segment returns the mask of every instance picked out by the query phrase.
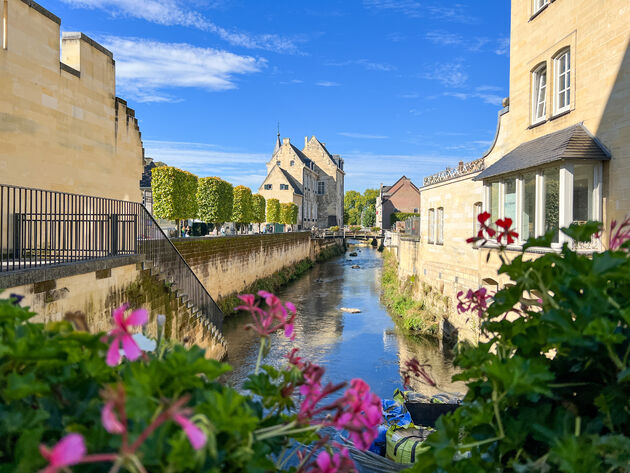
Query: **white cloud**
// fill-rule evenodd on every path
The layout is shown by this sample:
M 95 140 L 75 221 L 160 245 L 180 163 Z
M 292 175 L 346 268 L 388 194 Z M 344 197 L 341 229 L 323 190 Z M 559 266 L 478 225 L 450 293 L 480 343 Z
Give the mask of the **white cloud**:
M 489 38 L 482 37 L 466 38 L 460 35 L 443 31 L 430 31 L 425 34 L 425 38 L 435 44 L 438 44 L 444 46 L 456 46 L 459 48 L 463 48 L 469 51 L 474 52 L 481 51 L 484 46 L 490 42 Z
M 326 87 L 336 87 L 342 85 L 338 83 L 331 81 L 320 81 L 316 83 L 317 86 Z
M 489 85 L 483 85 L 475 88 L 475 90 L 479 92 L 490 91 L 494 91 L 496 92 L 501 91 L 504 89 L 502 87 Z
M 303 83 L 303 81 L 298 79 L 291 79 L 293 80 L 286 81 L 282 81 L 279 83 L 283 85 L 294 84 L 299 84 Z
M 162 25 L 175 25 L 195 28 L 213 33 L 233 45 L 253 49 L 260 49 L 286 53 L 299 53 L 295 40 L 282 37 L 275 34 L 254 35 L 238 31 L 228 30 L 215 24 L 198 12 L 187 8 L 187 2 L 183 0 L 61 0 L 65 3 L 78 8 L 87 8 L 104 10 L 112 16 L 125 16 L 140 19 Z
M 467 13 L 462 4 L 456 4 L 446 7 L 436 2 L 431 4 L 425 1 L 411 0 L 363 0 L 363 3 L 366 8 L 376 10 L 384 10 L 402 14 L 411 18 L 420 18 L 425 17 L 437 19 L 441 19 L 463 23 L 471 23 L 477 20 Z
M 348 138 L 367 139 L 386 139 L 389 137 L 384 135 L 366 134 L 362 133 L 346 132 L 338 132 L 337 134 L 341 136 L 350 137 Z
M 411 93 L 407 93 L 398 95 L 398 97 L 408 99 L 415 99 L 420 97 L 419 93 L 415 92 Z
M 352 65 L 357 65 L 369 70 L 388 72 L 396 70 L 397 68 L 396 66 L 385 63 L 372 62 L 366 59 L 360 59 L 356 60 L 351 60 L 339 62 L 330 62 L 325 65 L 332 66 L 338 66 L 342 67 Z
M 421 78 L 432 80 L 436 80 L 440 82 L 445 86 L 450 87 L 461 87 L 467 82 L 468 76 L 464 69 L 463 63 L 459 62 L 453 63 L 438 63 L 427 68 L 424 73 L 420 74 Z
M 203 143 L 148 140 L 144 139 L 143 143 L 145 148 L 146 156 L 150 157 L 157 161 L 162 161 L 169 165 L 183 169 L 193 173 L 200 177 L 217 176 L 227 180 L 235 185 L 245 185 L 256 191 L 266 176 L 265 164 L 270 158 L 270 153 L 256 153 L 227 150 L 213 144 Z
M 476 98 L 480 99 L 484 102 L 493 105 L 500 106 L 502 105 L 503 97 L 499 95 L 493 94 L 476 92 L 472 93 L 463 93 L 445 92 L 443 95 L 457 98 L 461 100 L 467 100 L 471 98 Z
M 509 56 L 510 48 L 510 38 L 508 37 L 499 38 L 496 48 L 494 52 L 498 55 L 502 55 Z
M 255 73 L 265 66 L 265 60 L 231 53 L 210 48 L 201 48 L 183 43 L 164 43 L 145 39 L 112 37 L 105 37 L 102 41 L 107 48 L 113 51 L 116 61 L 117 85 L 125 95 L 138 101 L 147 102 L 175 101 L 176 99 L 165 91 L 175 88 L 185 87 L 199 88 L 211 91 L 217 91 L 235 88 L 234 75 Z

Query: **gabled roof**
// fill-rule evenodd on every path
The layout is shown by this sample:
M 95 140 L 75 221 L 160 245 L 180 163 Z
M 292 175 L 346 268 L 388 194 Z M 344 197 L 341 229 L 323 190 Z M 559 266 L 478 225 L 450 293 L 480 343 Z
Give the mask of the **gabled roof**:
M 275 164 L 268 173 L 264 180 L 259 189 L 263 188 L 272 175 L 276 170 L 282 174 L 285 178 L 287 182 L 291 187 L 294 193 L 301 196 L 303 195 L 303 192 L 301 191 L 299 182 L 285 170 L 276 164 Z
M 284 169 L 279 167 L 279 168 L 287 179 L 295 194 L 299 195 L 303 195 L 303 193 L 300 189 L 300 185 L 298 181 L 290 174 L 285 170 Z
M 480 180 L 547 164 L 558 161 L 569 160 L 592 160 L 601 161 L 610 159 L 610 154 L 603 146 L 586 128 L 581 122 L 572 126 L 556 132 L 548 134 L 520 145 L 480 173 L 474 180 Z
M 383 195 L 389 197 L 396 193 L 399 189 L 403 187 L 404 184 L 408 182 L 418 193 L 420 192 L 418 188 L 413 183 L 410 179 L 403 175 L 400 179 L 395 182 L 392 186 L 383 186 Z
M 304 153 L 294 146 L 295 145 L 290 144 L 291 147 L 294 152 L 303 163 L 305 165 L 310 168 L 311 162 L 312 162 Z

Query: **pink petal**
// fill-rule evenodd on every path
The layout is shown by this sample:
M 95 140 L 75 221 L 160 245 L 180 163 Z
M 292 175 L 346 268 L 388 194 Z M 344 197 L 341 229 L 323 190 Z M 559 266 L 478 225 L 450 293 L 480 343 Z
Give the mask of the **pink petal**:
M 123 350 L 125 354 L 130 361 L 134 361 L 139 358 L 142 354 L 141 350 L 131 335 L 126 334 L 121 337 L 122 342 Z
M 285 337 L 292 339 L 293 333 L 293 328 L 294 330 L 293 324 L 287 324 L 285 327 L 285 332 L 284 330 Z
M 125 326 L 142 326 L 148 322 L 148 314 L 147 309 L 141 308 L 132 312 L 125 320 Z
M 115 337 L 112 342 L 108 350 L 106 360 L 107 365 L 112 367 L 118 365 L 120 361 L 121 356 L 120 355 L 120 342 L 118 337 Z
M 74 433 L 68 435 L 60 440 L 53 448 L 50 455 L 50 460 L 51 466 L 60 467 L 66 467 L 77 463 L 86 455 L 86 449 L 83 437 L 79 434 Z
M 296 313 L 296 308 L 293 303 L 289 302 L 286 302 L 285 305 L 286 309 L 293 313 Z
M 319 454 L 316 460 L 316 462 L 320 469 L 321 470 L 325 472 L 329 469 L 331 465 L 330 466 L 331 459 L 329 453 L 325 451 Z
M 122 434 L 125 430 L 123 425 L 118 419 L 113 411 L 114 403 L 110 401 L 106 403 L 101 412 L 101 419 L 103 427 L 110 433 L 118 434 Z
M 196 450 L 198 450 L 204 446 L 206 442 L 206 434 L 187 418 L 179 414 L 174 416 L 174 420 L 179 423 L 186 434 L 192 446 Z
M 124 313 L 128 306 L 126 303 L 113 310 L 113 316 L 115 324 L 119 327 L 124 327 Z

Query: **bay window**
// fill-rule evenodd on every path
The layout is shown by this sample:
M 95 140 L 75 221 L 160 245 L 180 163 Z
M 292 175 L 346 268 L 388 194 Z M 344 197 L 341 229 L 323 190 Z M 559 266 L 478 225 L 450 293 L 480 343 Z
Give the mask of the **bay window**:
M 591 220 L 601 220 L 602 182 L 602 162 L 572 162 L 568 161 L 559 166 L 531 171 L 485 183 L 485 209 L 491 212 L 493 222 L 500 218 L 511 218 L 513 222 L 512 226 L 519 235 L 518 239 L 521 243 L 532 237 L 541 236 L 551 230 L 555 230 L 553 241 L 555 247 L 570 240 L 567 236 L 559 232 L 559 227 L 567 227 L 574 222 L 583 222 Z

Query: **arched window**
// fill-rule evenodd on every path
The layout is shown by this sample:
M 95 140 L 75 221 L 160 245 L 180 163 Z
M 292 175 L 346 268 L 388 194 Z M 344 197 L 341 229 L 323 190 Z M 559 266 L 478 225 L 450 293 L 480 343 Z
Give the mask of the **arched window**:
M 546 62 L 536 68 L 532 73 L 532 124 L 540 123 L 546 119 L 546 97 L 547 75 L 547 71 Z
M 570 50 L 566 49 L 562 51 L 555 57 L 554 62 L 555 67 L 554 70 L 554 113 L 557 114 L 569 110 L 571 101 L 571 71 Z

